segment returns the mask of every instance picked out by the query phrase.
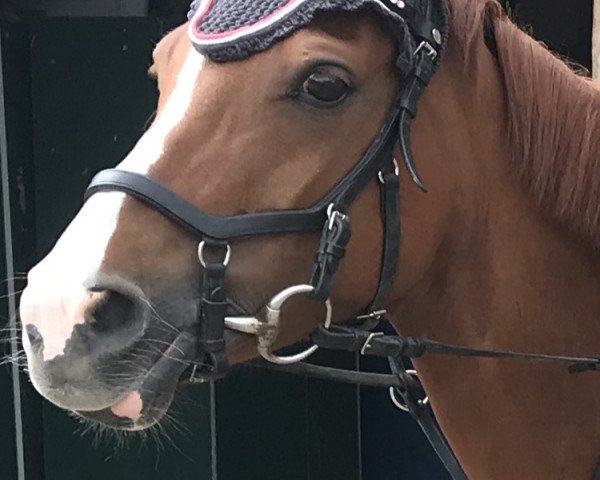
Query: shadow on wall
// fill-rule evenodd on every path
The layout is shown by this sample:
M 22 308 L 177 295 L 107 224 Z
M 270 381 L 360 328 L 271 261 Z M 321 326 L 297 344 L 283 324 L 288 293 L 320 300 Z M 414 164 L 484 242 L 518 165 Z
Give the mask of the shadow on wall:
M 93 17 L 97 16 L 120 17 L 146 16 L 148 12 L 148 0 L 0 0 L 0 20 L 17 20 L 24 17 L 39 16 L 62 17 L 62 16 Z
M 550 49 L 591 71 L 591 44 L 593 20 L 593 0 L 507 0 L 503 3 L 508 5 L 517 21 L 522 27 L 536 38 L 546 43 Z
M 538 39 L 544 41 L 551 49 L 589 70 L 591 69 L 591 37 L 593 17 L 593 0 L 571 0 L 567 2 L 563 0 L 498 0 L 509 10 L 520 25 Z M 191 0 L 0 0 L 0 20 L 15 20 L 33 15 L 52 16 L 104 16 L 123 17 L 148 15 L 169 19 L 169 25 L 175 25 L 185 21 Z

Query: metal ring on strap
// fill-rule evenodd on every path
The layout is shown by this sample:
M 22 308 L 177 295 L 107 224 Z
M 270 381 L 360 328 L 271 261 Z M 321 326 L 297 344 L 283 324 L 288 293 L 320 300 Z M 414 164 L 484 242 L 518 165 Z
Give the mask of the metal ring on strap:
M 392 386 L 389 389 L 389 394 L 392 401 L 396 407 L 402 411 L 409 413 L 411 412 L 405 402 L 397 398 L 397 394 L 396 387 Z M 422 406 L 426 406 L 429 402 L 429 398 L 427 396 L 423 399 L 416 400 Z M 416 370 L 407 370 L 406 373 L 412 376 L 418 380 L 418 375 Z
M 198 257 L 201 264 L 203 268 L 206 268 L 207 263 L 204 254 L 204 250 L 206 246 L 206 241 L 199 242 L 198 251 Z M 225 254 L 224 260 L 222 262 L 223 266 L 228 266 L 231 256 L 231 246 L 228 244 L 223 247 L 226 249 Z

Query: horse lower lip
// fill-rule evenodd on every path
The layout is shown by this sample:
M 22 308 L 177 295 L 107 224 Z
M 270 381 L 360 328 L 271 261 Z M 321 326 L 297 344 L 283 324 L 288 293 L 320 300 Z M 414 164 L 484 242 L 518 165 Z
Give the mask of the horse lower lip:
M 147 372 L 133 385 L 129 385 L 127 390 L 122 390 L 119 398 L 103 408 L 87 409 L 77 408 L 77 412 L 93 414 L 109 410 L 116 416 L 120 418 L 136 421 L 144 415 L 148 414 L 154 408 L 163 409 L 161 403 L 165 402 L 175 389 L 179 378 L 194 357 L 196 349 L 196 341 L 191 332 L 182 332 L 156 360 Z
M 130 419 L 135 422 L 142 416 L 143 406 L 143 401 L 139 392 L 134 391 L 127 394 L 120 400 L 114 404 L 111 408 L 112 413 L 118 417 Z

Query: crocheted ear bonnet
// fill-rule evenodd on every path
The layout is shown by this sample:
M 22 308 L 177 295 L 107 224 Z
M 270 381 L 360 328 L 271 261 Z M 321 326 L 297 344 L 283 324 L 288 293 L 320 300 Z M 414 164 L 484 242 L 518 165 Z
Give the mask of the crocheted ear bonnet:
M 409 52 L 409 57 L 418 46 L 414 37 L 409 33 L 413 23 L 429 17 L 430 1 L 376 0 L 195 0 L 192 4 L 190 13 L 189 36 L 198 51 L 215 62 L 224 62 L 240 60 L 267 49 L 275 43 L 288 37 L 298 30 L 308 25 L 318 14 L 328 12 L 343 12 L 370 11 L 379 15 L 386 26 L 396 39 L 401 51 Z M 445 14 L 439 25 L 427 25 L 441 33 L 439 45 L 446 42 L 447 24 Z

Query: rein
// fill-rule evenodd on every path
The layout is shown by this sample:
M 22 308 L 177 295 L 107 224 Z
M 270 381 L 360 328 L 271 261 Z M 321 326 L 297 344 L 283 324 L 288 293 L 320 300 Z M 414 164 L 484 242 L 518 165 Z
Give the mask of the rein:
M 406 369 L 405 362 L 414 358 L 419 358 L 430 355 L 529 361 L 568 364 L 568 373 L 579 373 L 589 371 L 600 371 L 600 357 L 580 357 L 477 349 L 445 343 L 419 337 L 391 335 L 355 328 L 336 325 L 328 328 L 321 327 L 311 335 L 310 339 L 313 345 L 325 349 L 351 352 L 364 356 L 387 358 L 392 374 L 381 374 L 302 363 L 287 365 L 278 365 L 262 360 L 251 362 L 253 366 L 272 369 L 291 374 L 302 375 L 324 380 L 378 388 L 387 388 L 392 401 L 397 408 L 410 414 L 419 425 L 436 453 L 454 480 L 468 480 L 436 419 L 428 397 L 415 371 Z M 600 480 L 600 464 L 593 480 Z
M 201 239 L 197 253 L 202 267 L 202 285 L 197 334 L 198 355 L 191 368 L 187 381 L 193 383 L 223 378 L 229 370 L 224 334 L 226 329 L 256 336 L 258 352 L 264 359 L 251 364 L 324 379 L 389 389 L 394 404 L 414 417 L 455 480 L 467 478 L 437 423 L 425 392 L 415 372 L 404 368 L 404 360 L 429 355 L 449 355 L 568 363 L 571 373 L 600 369 L 600 358 L 560 356 L 475 349 L 437 342 L 423 338 L 385 335 L 368 331 L 385 316 L 385 298 L 394 282 L 399 260 L 401 229 L 399 200 L 400 194 L 399 167 L 392 153 L 397 143 L 402 153 L 404 165 L 417 186 L 426 191 L 415 167 L 410 142 L 411 127 L 421 95 L 438 69 L 447 38 L 448 29 L 446 8 L 443 0 L 386 0 L 389 9 L 405 21 L 414 47 L 409 68 L 405 72 L 398 94 L 381 129 L 358 163 L 315 205 L 306 209 L 269 212 L 222 217 L 206 214 L 148 176 L 116 169 L 100 172 L 92 181 L 85 195 L 86 200 L 97 192 L 119 191 L 141 200 Z M 309 283 L 287 288 L 278 294 L 256 315 L 250 316 L 243 312 L 228 317 L 232 306 L 226 295 L 226 270 L 230 260 L 232 240 L 252 236 L 320 231 L 321 237 Z M 361 327 L 335 326 L 331 325 L 332 307 L 329 298 L 335 276 L 351 236 L 349 208 L 361 191 L 373 180 L 379 181 L 383 230 L 380 279 L 376 294 L 362 315 L 352 321 Z M 312 347 L 297 354 L 284 357 L 274 354 L 273 349 L 280 327 L 281 308 L 290 297 L 305 294 L 326 305 L 326 317 L 323 325 L 311 335 Z M 302 363 L 318 348 L 350 351 L 358 354 L 388 358 L 392 374 L 376 374 L 337 369 Z M 398 58 L 398 67 L 405 65 L 405 54 Z

